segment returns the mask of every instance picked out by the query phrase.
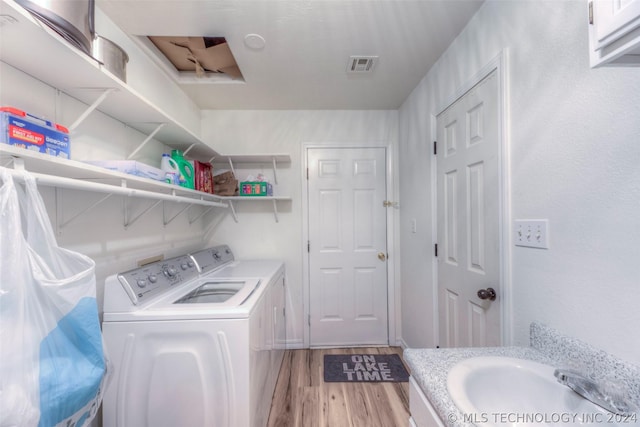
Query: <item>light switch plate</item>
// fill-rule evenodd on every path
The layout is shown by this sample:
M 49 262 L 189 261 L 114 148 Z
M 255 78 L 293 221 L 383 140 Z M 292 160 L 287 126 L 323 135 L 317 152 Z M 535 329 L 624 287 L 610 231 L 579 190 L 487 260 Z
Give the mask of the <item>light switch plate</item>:
M 549 234 L 548 219 L 537 219 L 535 220 L 514 220 L 514 241 L 516 246 L 528 247 L 545 249 L 549 249 Z

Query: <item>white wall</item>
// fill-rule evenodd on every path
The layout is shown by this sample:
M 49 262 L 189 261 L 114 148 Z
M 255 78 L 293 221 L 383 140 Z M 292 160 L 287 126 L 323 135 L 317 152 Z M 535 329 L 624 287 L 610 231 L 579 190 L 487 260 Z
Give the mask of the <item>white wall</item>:
M 197 136 L 200 136 L 200 124 L 199 109 L 196 105 L 172 79 L 163 72 L 147 54 L 142 51 L 138 44 L 134 41 L 110 20 L 100 9 L 96 7 L 96 33 L 112 41 L 126 51 L 129 57 L 126 69 L 127 76 L 126 81 L 137 93 L 164 111 L 165 115 L 180 123 L 187 129 Z
M 217 243 L 229 243 L 240 258 L 277 258 L 286 260 L 289 283 L 289 339 L 296 345 L 302 342 L 303 333 L 302 264 L 302 144 L 314 144 L 390 146 L 394 156 L 398 132 L 396 111 L 207 111 L 202 114 L 177 86 L 154 65 L 123 33 L 98 10 L 97 15 L 97 29 L 100 34 L 116 42 L 128 52 L 127 81 L 132 88 L 196 134 L 204 127 L 203 137 L 216 151 L 227 154 L 262 153 L 286 153 L 291 155 L 292 163 L 279 170 L 280 185 L 275 191 L 292 197 L 292 202 L 278 202 L 280 222 L 275 223 L 270 204 L 244 203 L 237 206 L 240 222 L 236 224 L 226 210 L 216 209 L 192 225 L 188 224 L 188 215 L 195 217 L 202 208 L 196 207 L 190 212 L 183 214 L 165 228 L 162 224 L 162 204 L 125 231 L 123 224 L 123 198 L 114 197 L 83 215 L 62 230 L 58 237 L 60 245 L 86 254 L 97 261 L 98 300 L 101 305 L 105 277 L 136 267 L 136 260 L 159 254 L 169 257 Z M 10 105 L 68 126 L 86 109 L 85 105 L 30 76 L 4 63 L 0 63 L 0 105 Z M 71 155 L 73 160 L 125 159 L 147 136 L 95 110 L 71 135 Z M 100 194 L 63 190 L 61 203 L 64 220 L 100 198 Z M 155 140 L 141 151 L 135 159 L 159 167 L 160 155 L 169 149 Z M 55 224 L 58 215 L 54 189 L 42 188 L 51 219 Z M 134 201 L 132 215 L 141 212 L 150 202 Z M 242 172 L 264 172 L 269 178 L 272 174 L 270 164 L 262 169 Z
M 435 346 L 437 342 L 431 331 L 433 289 L 430 244 L 432 240 L 430 199 L 427 194 L 416 201 L 417 182 L 430 176 L 429 149 L 431 131 L 429 115 L 436 114 L 444 101 L 503 49 L 508 49 L 512 218 L 549 218 L 551 247 L 548 251 L 513 247 L 512 277 L 514 310 L 514 343 L 528 344 L 528 326 L 531 321 L 538 320 L 631 362 L 640 364 L 640 282 L 637 265 L 640 260 L 640 146 L 637 141 L 640 130 L 640 69 L 588 68 L 587 2 L 488 1 L 402 106 L 399 113 L 402 204 L 401 222 L 403 297 L 403 337 L 410 346 Z M 410 218 L 418 218 L 419 234 L 410 234 L 408 226 Z
M 136 267 L 137 260 L 160 254 L 170 258 L 205 246 L 205 229 L 203 219 L 189 225 L 188 214 L 194 219 L 203 207 L 196 207 L 178 217 L 167 226 L 163 226 L 163 205 L 158 206 L 126 230 L 123 224 L 123 197 L 114 196 L 63 228 L 58 236 L 59 245 L 85 254 L 95 259 L 98 303 L 101 311 L 104 280 L 110 275 Z M 153 65 L 132 42 L 122 38 L 123 34 L 98 11 L 97 24 L 101 33 L 124 47 L 129 54 L 128 81 L 131 86 L 179 121 L 193 133 L 200 134 L 200 111 L 174 83 Z M 0 105 L 15 107 L 66 126 L 74 122 L 88 106 L 5 63 L 0 61 Z M 95 110 L 71 135 L 71 156 L 73 160 L 125 159 L 147 136 Z M 57 209 L 54 189 L 40 186 L 52 223 L 63 222 L 102 197 L 100 193 L 60 190 L 61 201 Z M 161 154 L 170 150 L 155 139 L 140 151 L 135 160 L 159 167 Z M 153 202 L 142 199 L 132 199 L 131 216 L 135 216 Z M 166 206 L 168 218 L 177 212 L 177 208 L 169 202 Z
M 64 227 L 57 237 L 60 246 L 86 254 L 96 261 L 96 275 L 98 302 L 101 311 L 104 282 L 107 276 L 136 267 L 136 260 L 163 253 L 167 257 L 176 256 L 188 251 L 204 247 L 203 233 L 204 227 L 202 219 L 189 226 L 187 214 L 183 214 L 164 228 L 162 204 L 125 230 L 123 223 L 123 198 L 119 196 L 112 197 Z M 6 64 L 0 62 L 0 105 L 10 105 L 66 125 L 74 121 L 84 110 L 86 106 Z M 144 140 L 146 136 L 95 110 L 71 135 L 71 157 L 75 160 L 108 159 L 123 159 Z M 56 206 L 54 189 L 40 186 L 40 190 L 46 203 L 50 219 L 55 226 L 57 220 L 63 222 L 104 196 L 103 194 L 59 189 L 61 196 L 60 210 Z M 146 146 L 136 159 L 159 167 L 160 154 L 167 149 L 162 144 L 155 142 Z M 145 199 L 132 199 L 131 214 L 135 216 L 153 202 Z M 176 207 L 167 203 L 167 215 L 171 214 Z M 195 217 L 201 207 L 192 209 L 191 216 Z
M 132 58 L 129 71 L 130 85 L 168 110 L 196 134 L 201 126 L 203 139 L 222 153 L 290 153 L 293 163 L 280 172 L 280 194 L 292 195 L 293 202 L 280 203 L 280 223 L 276 224 L 267 204 L 239 204 L 240 223 L 235 224 L 230 216 L 218 214 L 208 216 L 205 224 L 189 225 L 185 215 L 163 228 L 161 209 L 157 209 L 127 231 L 122 225 L 122 200 L 117 197 L 73 223 L 58 236 L 61 244 L 97 259 L 99 292 L 106 275 L 134 267 L 134 260 L 161 252 L 169 256 L 214 243 L 230 243 L 240 258 L 281 258 L 287 263 L 289 286 L 289 338 L 298 344 L 302 339 L 302 148 L 303 144 L 348 144 L 397 145 L 400 157 L 401 201 L 400 237 L 402 244 L 402 294 L 402 338 L 412 347 L 436 346 L 437 342 L 433 332 L 432 206 L 429 192 L 431 133 L 429 118 L 456 89 L 505 48 L 509 50 L 512 201 L 513 218 L 549 218 L 552 249 L 545 251 L 513 247 L 514 343 L 527 344 L 528 324 L 536 319 L 634 362 L 640 361 L 640 312 L 636 307 L 640 292 L 636 263 L 640 260 L 640 229 L 637 218 L 640 207 L 640 150 L 636 142 L 640 129 L 640 70 L 606 68 L 593 70 L 588 67 L 586 2 L 488 1 L 398 111 L 205 111 L 201 123 L 196 109 L 179 91 L 112 28 L 102 23 L 103 34 L 124 45 Z M 2 63 L 0 71 L 0 104 L 15 106 L 69 125 L 85 107 L 73 99 Z M 72 136 L 73 158 L 124 158 L 145 136 L 96 111 Z M 86 193 L 64 192 L 65 214 L 72 214 L 89 200 Z M 154 143 L 143 151 L 139 160 L 154 163 L 166 148 Z M 56 211 L 53 191 L 44 190 L 51 216 L 55 220 Z M 417 233 L 410 233 L 410 219 L 417 219 Z
M 390 146 L 394 149 L 397 142 L 397 111 L 210 111 L 203 111 L 202 130 L 203 139 L 225 154 L 265 154 L 282 153 L 291 155 L 291 164 L 278 171 L 279 184 L 274 190 L 275 195 L 292 196 L 292 202 L 278 202 L 279 222 L 275 223 L 270 204 L 246 202 L 237 205 L 239 222 L 235 223 L 230 215 L 226 216 L 214 228 L 211 244 L 228 243 L 240 259 L 283 259 L 286 265 L 288 294 L 287 299 L 287 313 L 288 321 L 287 336 L 290 346 L 303 346 L 303 258 L 306 254 L 303 242 L 303 202 L 302 198 L 303 172 L 303 148 L 305 144 L 325 145 Z M 262 172 L 271 179 L 272 175 L 270 164 L 259 170 L 238 170 L 238 177 L 241 181 L 248 173 Z

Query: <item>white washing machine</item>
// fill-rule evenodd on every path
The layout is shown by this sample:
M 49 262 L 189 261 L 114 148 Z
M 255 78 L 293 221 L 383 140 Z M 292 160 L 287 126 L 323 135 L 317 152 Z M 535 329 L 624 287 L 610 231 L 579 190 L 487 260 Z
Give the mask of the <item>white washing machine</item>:
M 107 354 L 113 366 L 113 375 L 105 391 L 103 406 L 103 427 L 264 427 L 267 423 L 272 397 L 286 344 L 284 264 L 279 261 L 236 261 L 228 246 L 223 245 L 152 264 L 107 278 L 105 285 L 103 330 Z

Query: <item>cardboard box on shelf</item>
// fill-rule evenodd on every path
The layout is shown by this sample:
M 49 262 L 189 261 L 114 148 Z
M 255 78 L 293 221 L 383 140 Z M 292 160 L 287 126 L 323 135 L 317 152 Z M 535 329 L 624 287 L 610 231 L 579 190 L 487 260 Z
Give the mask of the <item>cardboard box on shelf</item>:
M 227 171 L 213 176 L 213 180 L 214 184 L 214 194 L 221 196 L 236 196 L 238 189 L 238 181 L 235 177 L 232 171 Z
M 213 170 L 211 164 L 198 161 L 194 159 L 193 163 L 194 169 L 194 184 L 196 190 L 213 194 L 214 190 L 213 179 Z
M 232 171 L 226 171 L 214 175 L 213 178 L 215 184 L 224 184 L 231 181 L 237 181 Z

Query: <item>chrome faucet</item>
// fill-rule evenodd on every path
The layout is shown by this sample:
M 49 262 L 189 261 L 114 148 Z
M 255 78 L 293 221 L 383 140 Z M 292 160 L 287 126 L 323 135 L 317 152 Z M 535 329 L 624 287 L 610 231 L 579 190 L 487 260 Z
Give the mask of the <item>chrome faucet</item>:
M 584 398 L 612 413 L 623 416 L 631 416 L 636 410 L 636 406 L 625 400 L 621 394 L 612 390 L 613 387 L 598 383 L 580 372 L 576 370 L 559 368 L 554 371 L 554 375 L 561 384 L 565 385 Z

